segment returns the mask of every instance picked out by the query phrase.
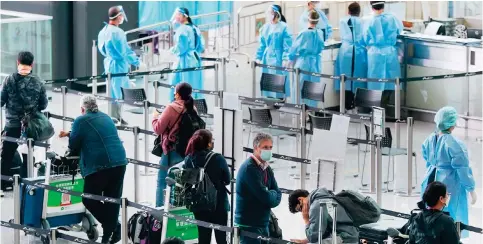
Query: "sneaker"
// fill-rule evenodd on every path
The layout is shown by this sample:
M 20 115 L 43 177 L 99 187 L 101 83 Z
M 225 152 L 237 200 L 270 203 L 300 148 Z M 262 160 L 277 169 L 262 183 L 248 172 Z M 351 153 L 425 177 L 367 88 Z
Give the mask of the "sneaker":
M 111 238 L 110 244 L 114 244 L 120 241 L 121 239 L 121 225 L 122 224 L 118 223 L 115 230 L 114 231 Z

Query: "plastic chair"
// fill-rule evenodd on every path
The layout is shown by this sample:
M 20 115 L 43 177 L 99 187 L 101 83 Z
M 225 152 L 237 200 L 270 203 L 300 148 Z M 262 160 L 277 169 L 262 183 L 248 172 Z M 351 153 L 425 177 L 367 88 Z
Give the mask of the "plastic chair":
M 303 83 L 302 90 L 301 99 L 307 99 L 322 102 L 324 105 L 325 100 L 325 94 L 326 84 L 322 82 L 318 82 L 304 81 Z M 324 108 L 323 104 L 322 108 Z
M 381 152 L 382 156 L 388 156 L 387 178 L 385 183 L 387 192 L 390 192 L 389 187 L 389 183 L 394 182 L 395 174 L 395 162 L 394 157 L 396 156 L 407 155 L 407 149 L 401 148 L 392 148 L 392 135 L 390 127 L 385 127 L 385 135 L 381 141 Z M 366 148 L 364 151 L 364 158 L 362 170 L 361 185 L 364 186 L 366 185 L 363 182 L 366 157 L 368 150 L 368 146 L 366 143 Z M 412 155 L 415 159 L 413 163 L 414 165 L 415 174 L 416 178 L 415 177 L 416 185 L 418 179 L 417 170 L 416 165 L 417 167 L 417 160 L 416 153 L 413 151 Z M 364 125 L 366 133 L 366 140 L 370 140 L 370 134 L 369 129 L 370 129 L 368 125 Z M 392 180 L 390 180 L 389 175 L 390 168 L 391 164 L 391 158 L 392 160 Z M 358 164 L 359 166 L 359 161 Z
M 143 88 L 125 88 L 121 87 L 122 97 L 123 100 L 135 101 L 139 102 L 143 102 L 147 99 L 145 91 Z M 143 114 L 145 109 L 141 108 L 133 108 L 135 109 L 126 110 L 134 114 Z
M 262 73 L 260 84 L 261 91 L 265 91 L 279 93 L 286 95 L 285 94 L 286 75 L 271 74 L 267 73 Z M 273 98 L 271 99 L 282 100 L 278 98 L 277 98 Z M 286 98 L 282 99 L 284 101 L 285 99 Z
M 208 110 L 207 103 L 205 99 L 194 99 L 194 105 L 199 115 L 200 114 L 208 114 Z M 213 119 L 211 118 L 204 117 L 203 119 L 208 127 L 212 132 Z M 202 117 L 201 115 L 200 117 Z

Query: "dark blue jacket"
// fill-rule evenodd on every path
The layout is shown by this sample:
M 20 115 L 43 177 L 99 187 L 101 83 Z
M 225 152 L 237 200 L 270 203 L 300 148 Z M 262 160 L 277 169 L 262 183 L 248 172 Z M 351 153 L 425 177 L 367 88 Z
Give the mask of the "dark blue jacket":
M 231 177 L 229 169 L 226 161 L 224 157 L 220 154 L 215 154 L 212 158 L 207 166 L 206 165 L 205 171 L 217 189 L 217 208 L 223 207 L 225 211 L 229 211 L 230 208 L 226 186 L 230 184 Z M 192 155 L 186 156 L 183 168 L 204 167 L 205 163 L 205 159 L 208 152 L 208 149 L 203 151 L 196 152 Z
M 76 118 L 73 123 L 69 139 L 69 148 L 73 151 L 80 151 L 80 167 L 82 176 L 84 177 L 104 169 L 127 165 L 126 153 L 122 143 L 118 135 L 117 129 L 111 118 L 104 113 L 99 111 L 100 112 L 89 112 Z
M 269 166 L 264 172 L 261 167 L 250 157 L 239 168 L 236 180 L 236 198 L 235 221 L 238 225 L 262 228 L 267 228 L 269 223 L 269 218 L 271 209 L 277 207 L 281 201 L 281 192 L 278 186 L 272 170 Z

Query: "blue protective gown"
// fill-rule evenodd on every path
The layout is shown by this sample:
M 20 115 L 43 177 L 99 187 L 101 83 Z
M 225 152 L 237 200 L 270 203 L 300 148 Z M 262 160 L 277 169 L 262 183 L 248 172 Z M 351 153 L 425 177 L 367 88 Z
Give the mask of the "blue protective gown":
M 113 25 L 106 24 L 102 30 L 98 33 L 98 49 L 104 57 L 104 70 L 106 74 L 109 73 L 113 74 L 120 73 L 129 73 L 130 65 L 139 66 L 140 61 L 127 42 L 126 33 L 120 28 Z M 121 87 L 130 88 L 129 77 L 125 76 L 126 77 L 115 77 L 111 78 L 111 90 L 112 98 L 117 99 L 122 99 Z
M 181 69 L 198 67 L 202 66 L 200 53 L 204 52 L 205 45 L 205 41 L 200 31 L 197 27 L 187 24 L 182 24 L 175 30 L 174 41 L 174 45 L 170 51 L 179 58 L 177 60 L 174 64 L 173 69 Z M 196 71 L 173 73 L 171 76 L 171 85 L 176 85 L 181 82 L 187 82 L 191 85 L 193 89 L 203 89 L 203 74 L 201 70 L 200 71 Z M 199 99 L 203 97 L 201 93 L 193 93 L 194 99 Z M 170 96 L 170 101 L 174 100 L 174 89 L 171 89 Z
M 455 221 L 459 221 L 468 225 L 468 193 L 474 190 L 475 184 L 471 167 L 469 165 L 469 161 L 467 149 L 464 143 L 450 134 L 439 135 L 433 132 L 425 141 L 422 146 L 422 155 L 426 163 L 426 174 L 421 186 L 423 193 L 428 183 L 431 173 L 435 173 L 434 181 L 440 181 L 446 185 L 448 193 L 451 193 L 451 199 L 445 210 L 449 212 L 451 216 Z M 467 236 L 469 233 L 462 232 Z
M 324 12 L 320 9 L 316 8 L 314 8 L 318 13 L 320 17 L 317 26 L 316 24 L 316 28 L 323 29 L 325 33 L 325 40 L 328 40 L 332 35 L 332 26 L 331 26 L 327 17 Z M 307 29 L 308 23 L 308 18 L 309 10 L 307 9 L 306 8 L 300 17 L 299 21 L 299 25 L 300 31 L 301 32 L 306 29 Z
M 382 13 L 382 14 L 374 16 L 369 22 L 364 35 L 364 41 L 368 48 L 367 54 L 368 58 L 368 78 L 382 78 L 393 79 L 401 77 L 401 68 L 398 59 L 398 53 L 396 47 L 397 36 L 402 32 L 403 28 L 402 22 L 393 15 L 389 13 Z M 369 82 L 368 89 L 377 90 L 394 90 L 394 83 L 383 83 Z
M 340 75 L 344 74 L 347 76 L 365 78 L 367 77 L 367 53 L 363 38 L 363 28 L 362 23 L 359 17 L 349 16 L 341 19 L 339 26 L 340 29 L 341 43 L 335 65 L 335 74 Z M 345 81 L 345 90 L 354 92 L 358 88 L 367 88 L 367 82 Z M 340 90 L 340 81 L 336 80 L 334 85 L 336 90 Z M 349 20 L 352 24 L 349 25 Z
M 322 67 L 321 57 L 320 55 L 324 48 L 324 38 L 322 30 L 318 29 L 307 28 L 299 33 L 294 43 L 291 48 L 288 56 L 290 61 L 294 61 L 296 58 L 296 62 L 293 68 L 298 68 L 302 70 L 317 73 L 321 73 Z M 299 96 L 301 96 L 300 92 L 301 93 L 304 81 L 319 82 L 321 78 L 304 74 L 300 74 L 300 85 Z M 318 101 L 304 99 L 303 102 L 309 106 L 316 107 Z
M 288 61 L 288 53 L 292 44 L 292 37 L 287 25 L 285 22 L 280 21 L 274 24 L 270 23 L 267 23 L 263 25 L 259 32 L 259 46 L 256 55 L 256 59 L 261 61 L 262 64 L 282 67 L 284 61 Z M 290 97 L 290 83 L 289 76 L 287 72 L 268 69 L 263 69 L 262 72 L 266 73 L 284 75 L 286 76 L 285 91 L 285 95 L 273 92 L 262 91 L 262 96 L 276 98 Z

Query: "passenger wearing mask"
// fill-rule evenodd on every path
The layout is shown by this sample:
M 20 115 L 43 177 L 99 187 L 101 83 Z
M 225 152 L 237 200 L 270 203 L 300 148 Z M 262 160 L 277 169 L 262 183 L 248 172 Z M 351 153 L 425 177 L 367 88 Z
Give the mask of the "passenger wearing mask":
M 301 16 L 300 15 L 299 24 L 300 32 L 306 29 L 308 25 L 309 19 L 309 13 L 313 10 L 317 11 L 320 17 L 320 19 L 317 24 L 315 28 L 321 29 L 324 33 L 324 41 L 325 41 L 332 37 L 332 26 L 331 26 L 327 17 L 324 12 L 321 8 L 321 2 L 319 1 L 308 1 L 307 4 L 307 9 L 303 12 Z
M 266 65 L 277 66 L 279 67 L 288 65 L 288 54 L 289 50 L 292 45 L 292 40 L 291 33 L 286 22 L 285 18 L 282 13 L 281 7 L 278 5 L 272 5 L 267 11 L 267 21 L 261 28 L 259 32 L 259 45 L 256 55 L 257 62 Z M 263 73 L 277 74 L 286 76 L 285 90 L 285 94 L 263 91 L 261 96 L 273 98 L 285 98 L 290 96 L 290 82 L 287 72 L 270 69 L 262 69 Z
M 290 240 L 295 243 L 314 243 L 331 244 L 333 243 L 333 239 L 331 226 L 333 221 L 326 208 L 323 209 L 322 218 L 320 221 L 320 204 L 323 200 L 330 199 L 333 195 L 325 188 L 320 188 L 309 193 L 308 191 L 300 189 L 290 193 L 288 201 L 289 203 L 289 212 L 294 213 L 301 212 L 305 225 L 305 231 L 307 239 L 299 240 Z M 357 244 L 359 241 L 359 234 L 358 230 L 354 225 L 350 217 L 343 207 L 339 204 L 337 207 L 337 221 L 336 225 L 337 243 L 352 243 Z M 322 231 L 323 235 L 323 240 L 319 243 L 319 231 Z M 323 224 L 319 229 L 319 223 Z
M 130 65 L 138 67 L 142 66 L 145 67 L 145 65 L 141 63 L 134 51 L 132 50 L 127 42 L 126 33 L 119 27 L 125 20 L 127 23 L 127 18 L 122 6 L 116 6 L 110 8 L 108 13 L 109 17 L 109 23 L 105 25 L 98 35 L 98 49 L 104 57 L 104 72 L 107 74 L 128 73 L 130 70 Z M 122 99 L 121 87 L 126 88 L 130 88 L 129 77 L 125 76 L 119 77 L 112 77 L 110 82 L 111 96 L 114 99 Z M 109 103 L 111 110 L 111 116 L 119 120 L 123 125 L 128 123 L 121 118 L 121 104 L 117 103 Z
M 288 57 L 290 61 L 290 67 L 292 62 L 296 61 L 294 68 L 298 68 L 308 72 L 321 73 L 322 69 L 321 54 L 324 48 L 324 35 L 322 30 L 315 28 L 320 19 L 318 12 L 313 10 L 308 13 L 309 17 L 308 27 L 299 33 L 295 41 L 290 50 Z M 319 77 L 304 74 L 300 74 L 300 88 L 302 89 L 304 81 L 321 82 Z M 317 101 L 304 99 L 303 103 L 313 107 L 317 107 Z M 300 93 L 298 97 L 302 97 Z M 296 92 L 301 93 L 301 90 Z
M 179 122 L 183 113 L 195 111 L 194 100 L 192 96 L 192 86 L 186 82 L 180 82 L 175 89 L 175 101 L 166 106 L 166 107 L 161 114 L 156 110 L 154 110 L 152 125 L 155 133 L 162 136 L 162 141 L 161 143 L 163 154 L 160 161 L 161 166 L 170 167 L 184 160 L 183 157 L 176 151 L 175 145 L 180 126 Z M 166 187 L 166 183 L 167 171 L 163 170 L 159 170 L 158 175 L 156 195 L 156 207 L 160 207 L 164 205 L 164 191 Z
M 348 12 L 349 16 L 342 18 L 339 24 L 341 40 L 341 47 L 340 47 L 335 65 L 335 74 L 338 76 L 343 74 L 350 77 L 367 78 L 367 51 L 363 39 L 363 27 L 361 19 L 359 18 L 361 10 L 359 3 L 353 2 L 348 7 Z M 357 88 L 367 88 L 366 82 L 349 81 L 345 81 L 345 90 L 355 92 Z M 336 81 L 335 86 L 336 90 L 340 90 L 340 81 Z
M 472 170 L 470 166 L 467 148 L 463 142 L 452 135 L 452 133 L 456 125 L 458 117 L 456 109 L 452 107 L 444 107 L 439 110 L 435 116 L 434 121 L 437 127 L 437 131 L 431 134 L 425 141 L 422 146 L 422 155 L 426 163 L 427 172 L 422 183 L 422 193 L 431 182 L 437 181 L 441 182 L 447 186 L 448 192 L 452 197 L 452 201 L 449 202 L 446 209 L 454 220 L 468 225 L 468 193 L 472 200 L 471 204 L 475 204 L 477 199 L 475 188 L 475 182 Z M 462 235 L 463 238 L 468 236 L 467 232 L 463 230 Z
M 373 18 L 370 20 L 364 33 L 364 42 L 368 48 L 367 55 L 368 67 L 367 78 L 387 79 L 401 78 L 401 70 L 398 58 L 398 52 L 396 48 L 397 36 L 402 33 L 403 28 L 402 21 L 392 14 L 384 12 L 384 1 L 370 1 L 374 14 Z M 394 83 L 390 83 L 368 82 L 368 89 L 375 90 L 394 90 Z
M 24 51 L 17 54 L 17 72 L 7 76 L 3 82 L 1 90 L 1 107 L 5 106 L 6 115 L 5 116 L 6 122 L 2 132 L 2 136 L 20 138 L 23 133 L 22 126 L 22 121 L 26 113 L 34 113 L 47 109 L 48 101 L 45 88 L 41 79 L 32 73 L 34 59 L 34 55 L 30 52 Z M 11 176 L 16 173 L 13 169 L 20 165 L 15 165 L 14 160 L 19 144 L 2 140 L 1 155 L 1 175 Z M 10 190 L 13 188 L 12 182 L 2 181 L 0 195 L 3 195 L 3 191 Z
M 212 182 L 217 190 L 217 197 L 216 210 L 212 212 L 194 212 L 195 219 L 219 225 L 226 226 L 228 219 L 228 212 L 230 209 L 228 198 L 227 190 L 225 186 L 230 184 L 230 172 L 225 158 L 219 154 L 214 154 L 211 156 L 214 145 L 212 134 L 209 130 L 201 129 L 195 132 L 189 142 L 186 151 L 186 157 L 184 161 L 184 168 L 204 168 L 204 171 Z M 198 226 L 198 242 L 201 244 L 211 244 L 212 229 Z M 217 244 L 227 244 L 226 232 L 218 230 L 214 230 Z
M 272 153 L 273 141 L 270 135 L 263 133 L 258 133 L 253 140 L 253 153 L 239 168 L 236 180 L 236 198 L 235 223 L 239 226 L 241 231 L 251 232 L 263 236 L 268 237 L 269 233 L 268 227 L 271 209 L 277 207 L 281 201 L 281 192 L 278 186 L 272 170 L 268 163 L 272 160 Z M 240 238 L 240 244 L 258 244 L 265 243 L 258 239 L 254 239 L 242 235 Z
M 81 115 L 74 120 L 71 131 L 67 132 L 61 131 L 58 137 L 69 137 L 69 148 L 72 152 L 76 152 L 80 153 L 80 172 L 84 179 L 84 193 L 89 194 L 99 195 L 111 198 L 120 198 L 122 195 L 124 178 L 127 162 L 125 149 L 119 137 L 117 129 L 111 117 L 104 113 L 99 111 L 96 99 L 93 95 L 86 95 L 81 98 Z M 108 243 L 113 244 L 119 242 L 121 238 L 121 226 L 118 220 L 120 208 L 119 204 L 83 198 L 83 203 L 89 212 L 102 224 L 103 232 L 102 243 Z
M 460 239 L 456 227 L 454 220 L 449 215 L 447 212 L 443 212 L 443 209 L 451 203 L 450 198 L 451 195 L 448 194 L 446 186 L 440 182 L 436 181 L 429 184 L 426 188 L 424 192 L 422 201 L 418 203 L 418 207 L 423 210 L 410 220 L 409 235 L 409 244 L 435 243 L 442 244 L 458 244 Z
M 174 64 L 173 69 L 183 69 L 200 67 L 202 64 L 200 54 L 204 52 L 205 46 L 205 41 L 198 27 L 194 25 L 190 17 L 188 9 L 180 7 L 174 11 L 171 20 L 175 27 L 174 28 L 175 33 L 174 38 L 174 46 L 169 50 L 178 58 Z M 195 89 L 203 89 L 203 79 L 202 70 L 197 71 L 181 72 L 173 73 L 171 77 L 171 85 L 175 86 L 181 82 L 188 82 Z M 174 93 L 171 88 L 170 101 L 174 100 Z M 202 94 L 196 94 L 193 96 L 197 99 L 202 98 Z

